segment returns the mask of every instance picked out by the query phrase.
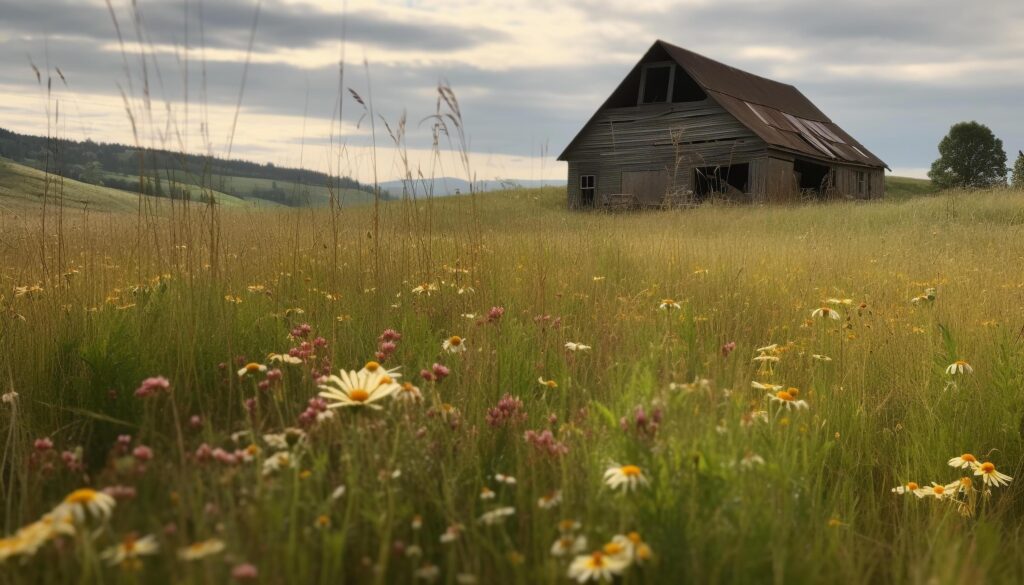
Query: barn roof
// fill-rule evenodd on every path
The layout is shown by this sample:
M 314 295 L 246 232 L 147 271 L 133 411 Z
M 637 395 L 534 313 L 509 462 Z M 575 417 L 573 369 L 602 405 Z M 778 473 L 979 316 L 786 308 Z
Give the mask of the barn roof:
M 679 65 L 711 98 L 772 147 L 821 160 L 887 168 L 887 165 L 832 121 L 795 87 L 743 71 L 658 39 L 648 53 L 660 49 Z M 558 158 L 562 161 L 581 134 L 582 129 Z M 606 102 L 598 112 L 608 106 Z M 634 73 L 639 67 L 642 61 L 634 69 Z

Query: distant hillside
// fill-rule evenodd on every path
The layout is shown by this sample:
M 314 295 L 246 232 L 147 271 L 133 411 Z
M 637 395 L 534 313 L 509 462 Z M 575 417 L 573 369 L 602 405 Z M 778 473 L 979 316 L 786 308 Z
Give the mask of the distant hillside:
M 885 176 L 886 192 L 886 197 L 893 199 L 900 199 L 937 193 L 938 189 L 927 179 L 919 179 L 906 177 L 892 176 Z
M 7 214 L 19 215 L 35 213 L 41 210 L 44 202 L 53 208 L 61 206 L 66 210 L 79 210 L 93 212 L 124 212 L 137 210 L 140 196 L 122 190 L 85 183 L 44 172 L 0 157 L 0 215 Z M 210 191 L 201 192 L 196 188 L 192 201 L 195 205 L 204 202 L 205 195 L 212 195 L 216 204 L 228 208 L 258 208 L 281 207 L 278 203 L 258 199 L 246 200 L 222 192 Z M 151 205 L 167 205 L 172 202 L 167 198 L 152 197 Z
M 0 129 L 0 156 L 26 166 L 56 174 L 88 184 L 161 197 L 189 200 L 204 189 L 211 189 L 241 199 L 266 201 L 289 206 L 315 206 L 327 204 L 332 188 L 344 204 L 372 201 L 373 188 L 347 177 L 335 177 L 316 171 L 197 155 L 176 153 L 164 150 L 144 149 L 141 163 L 143 179 L 140 181 L 140 162 L 139 149 L 121 144 L 99 143 L 88 140 L 83 142 L 26 135 Z
M 466 194 L 470 193 L 469 182 L 461 178 L 447 177 L 441 177 L 428 181 L 416 180 L 414 187 L 417 196 L 422 196 L 428 194 L 438 196 L 460 194 Z M 548 186 L 565 186 L 566 182 L 562 180 L 531 180 L 504 179 L 496 180 L 476 181 L 473 186 L 477 192 L 484 192 L 522 188 L 534 188 Z M 400 198 L 407 186 L 403 181 L 387 181 L 380 183 L 380 187 L 388 192 L 392 198 Z

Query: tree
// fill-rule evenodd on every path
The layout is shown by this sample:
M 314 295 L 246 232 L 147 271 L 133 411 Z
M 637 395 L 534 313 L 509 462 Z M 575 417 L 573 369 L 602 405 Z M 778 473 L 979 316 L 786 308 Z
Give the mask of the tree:
M 1002 141 L 994 136 L 989 128 L 975 121 L 958 123 L 952 126 L 949 132 L 940 142 L 938 146 L 940 157 L 932 165 L 928 175 L 935 185 L 941 188 L 983 188 L 1006 184 L 1007 160 Z
M 1012 173 L 1012 179 L 1014 188 L 1019 189 L 1024 189 L 1024 151 L 1019 151 L 1018 156 L 1014 165 Z

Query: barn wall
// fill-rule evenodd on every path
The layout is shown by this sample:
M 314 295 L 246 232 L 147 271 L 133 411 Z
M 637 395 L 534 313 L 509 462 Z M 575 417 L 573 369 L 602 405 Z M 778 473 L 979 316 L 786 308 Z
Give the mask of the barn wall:
M 691 187 L 692 168 L 696 167 L 748 163 L 767 152 L 767 145 L 731 115 L 710 99 L 705 101 L 653 106 L 610 108 L 598 113 L 581 133 L 564 157 L 569 162 L 568 193 L 569 206 L 574 207 L 578 203 L 579 179 L 580 174 L 596 174 L 597 206 L 609 195 L 622 193 L 622 172 L 627 171 L 661 171 L 666 173 L 667 190 L 682 198 Z
M 884 171 L 880 169 L 834 165 L 835 192 L 836 196 L 860 199 L 876 199 L 884 197 Z
M 751 181 L 755 202 L 780 202 L 796 200 L 799 196 L 794 174 L 794 164 L 792 159 L 787 159 L 776 156 L 765 156 L 754 160 L 751 166 Z

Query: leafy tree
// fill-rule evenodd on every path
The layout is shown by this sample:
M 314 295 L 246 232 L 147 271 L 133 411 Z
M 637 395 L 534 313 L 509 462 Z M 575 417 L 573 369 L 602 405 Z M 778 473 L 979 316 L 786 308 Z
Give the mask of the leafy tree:
M 932 165 L 928 175 L 935 185 L 941 188 L 983 188 L 1006 184 L 1007 160 L 1002 141 L 994 136 L 989 128 L 975 121 L 958 123 L 952 126 L 949 132 L 940 142 L 938 146 L 940 157 Z
M 1014 188 L 1019 189 L 1024 189 L 1024 151 L 1019 151 L 1018 156 L 1014 165 L 1012 173 L 1012 179 Z

